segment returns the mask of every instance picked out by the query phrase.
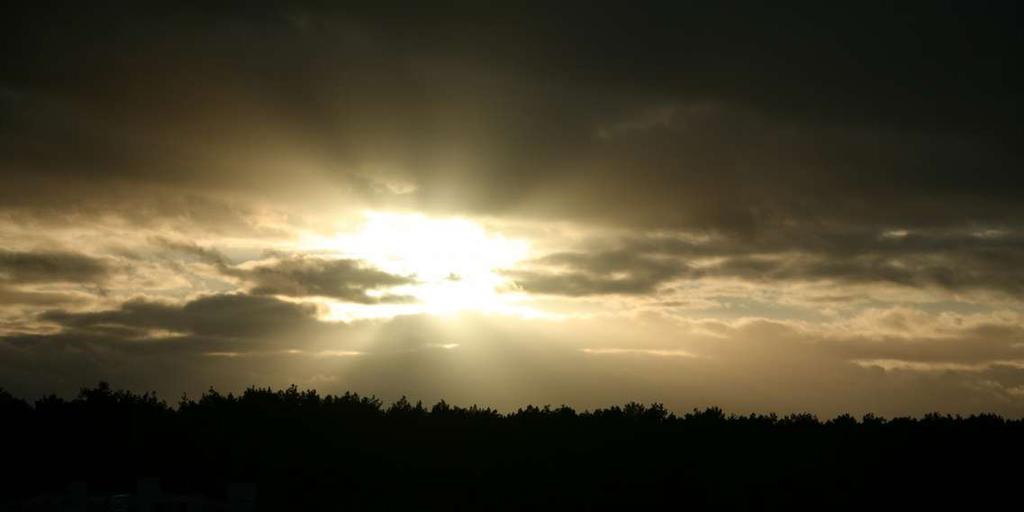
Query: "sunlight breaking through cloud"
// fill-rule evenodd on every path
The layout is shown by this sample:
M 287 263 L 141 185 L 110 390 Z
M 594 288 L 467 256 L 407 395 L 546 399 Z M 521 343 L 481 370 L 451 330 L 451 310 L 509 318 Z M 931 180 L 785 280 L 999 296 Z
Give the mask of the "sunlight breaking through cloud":
M 444 315 L 466 310 L 525 316 L 536 316 L 544 314 L 523 304 L 525 296 L 513 292 L 511 282 L 500 274 L 499 270 L 512 267 L 529 256 L 531 247 L 528 241 L 489 232 L 480 225 L 464 218 L 433 218 L 420 214 L 364 212 L 364 222 L 356 232 L 338 234 L 332 237 L 310 237 L 299 244 L 302 249 L 328 252 L 339 257 L 364 261 L 389 274 L 407 276 L 413 283 L 391 288 L 388 293 L 410 296 L 412 300 L 404 304 L 374 305 L 370 307 L 346 303 L 328 302 L 330 319 L 384 318 L 402 314 L 426 313 Z

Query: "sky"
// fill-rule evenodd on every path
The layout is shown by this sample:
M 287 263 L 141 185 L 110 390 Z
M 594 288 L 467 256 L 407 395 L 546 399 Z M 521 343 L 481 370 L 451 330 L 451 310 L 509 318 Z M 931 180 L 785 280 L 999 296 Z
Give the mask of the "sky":
M 1020 8 L 1012 2 L 679 2 L 669 5 L 418 3 L 368 7 L 322 2 L 152 2 L 27 3 L 4 10 L 0 37 L 0 387 L 22 397 L 72 393 L 99 381 L 168 398 L 261 386 L 302 388 L 512 409 L 532 403 L 592 408 L 630 401 L 661 402 L 674 411 L 717 405 L 729 412 L 914 415 L 930 412 L 1024 414 L 1024 201 Z

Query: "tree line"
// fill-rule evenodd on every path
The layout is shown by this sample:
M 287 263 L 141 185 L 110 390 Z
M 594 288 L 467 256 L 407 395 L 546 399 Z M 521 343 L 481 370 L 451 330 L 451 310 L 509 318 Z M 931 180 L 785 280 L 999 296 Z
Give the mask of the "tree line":
M 68 400 L 51 394 L 31 403 L 0 390 L 0 467 L 0 506 L 12 510 L 29 497 L 85 480 L 93 489 L 122 490 L 141 477 L 159 477 L 168 488 L 217 495 L 228 482 L 254 482 L 261 510 L 480 509 L 560 508 L 578 510 L 664 507 L 691 509 L 762 509 L 962 506 L 976 508 L 1010 496 L 1020 480 L 1024 420 L 984 414 L 963 417 L 937 414 L 887 419 L 871 415 L 856 419 L 848 414 L 825 420 L 809 414 L 730 415 L 716 407 L 675 415 L 660 404 L 631 403 L 581 412 L 568 407 L 529 406 L 506 414 L 489 408 L 455 406 L 442 401 L 429 406 L 403 399 L 387 404 L 375 397 L 356 394 L 320 395 L 315 390 L 250 388 L 237 395 L 210 390 L 196 399 L 184 397 L 172 406 L 152 393 L 134 393 L 101 383 Z

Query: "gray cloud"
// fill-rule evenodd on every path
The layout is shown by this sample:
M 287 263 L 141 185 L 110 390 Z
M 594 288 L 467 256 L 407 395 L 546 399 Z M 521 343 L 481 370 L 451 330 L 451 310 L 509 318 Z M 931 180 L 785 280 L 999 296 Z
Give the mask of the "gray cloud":
M 54 323 L 71 332 L 83 332 L 116 337 L 147 337 L 146 331 L 157 330 L 205 337 L 254 338 L 293 331 L 298 334 L 315 322 L 316 306 L 286 302 L 272 298 L 239 294 L 222 294 L 202 297 L 180 305 L 153 302 L 144 300 L 135 300 L 124 303 L 118 309 L 94 312 L 75 313 L 58 310 L 46 312 L 39 316 L 41 320 Z
M 17 287 L 0 286 L 0 303 L 8 305 L 16 304 L 20 305 L 41 306 L 47 306 L 51 307 L 60 304 L 79 302 L 83 302 L 83 297 L 78 297 L 64 293 L 48 292 L 40 292 L 24 290 Z
M 593 247 L 577 252 L 558 253 L 533 261 L 536 270 L 507 272 L 525 291 L 574 296 L 586 295 L 651 293 L 660 286 L 677 279 L 732 278 L 761 283 L 804 281 L 831 281 L 841 283 L 885 283 L 917 288 L 937 288 L 952 291 L 990 290 L 1016 297 L 1024 296 L 1024 240 L 1019 233 L 977 229 L 974 233 L 929 232 L 913 233 L 895 230 L 835 230 L 800 226 L 753 238 L 721 234 L 705 238 L 666 236 L 630 237 L 605 243 L 614 247 Z
M 296 297 L 311 296 L 324 296 L 345 301 L 370 304 L 384 302 L 392 302 L 410 300 L 406 297 L 384 294 L 375 297 L 367 292 L 381 290 L 400 285 L 415 283 L 414 278 L 386 273 L 355 260 L 341 259 L 323 259 L 314 257 L 292 256 L 267 265 L 262 265 L 247 269 L 232 268 L 223 270 L 227 274 L 240 278 L 252 285 L 252 294 L 283 295 Z
M 573 321 L 563 327 L 581 336 L 570 342 L 556 332 L 516 320 L 471 316 L 462 319 L 469 328 L 452 331 L 442 319 L 420 316 L 331 327 L 334 350 L 360 350 L 357 356 L 320 355 L 328 345 L 271 328 L 285 339 L 272 343 L 257 337 L 228 340 L 195 336 L 163 339 L 114 338 L 67 327 L 63 333 L 5 338 L 0 344 L 0 385 L 17 392 L 72 391 L 99 378 L 116 379 L 117 384 L 161 391 L 164 396 L 203 392 L 211 384 L 226 392 L 250 386 L 255 378 L 263 385 L 311 384 L 322 391 L 353 390 L 395 400 L 402 395 L 429 401 L 443 398 L 456 403 L 480 403 L 511 410 L 526 403 L 562 403 L 589 408 L 631 400 L 660 401 L 677 412 L 715 404 L 736 413 L 810 411 L 825 415 L 872 412 L 887 415 L 921 414 L 936 410 L 953 413 L 995 411 L 1013 415 L 1024 414 L 1024 402 L 1015 394 L 1024 383 L 1021 366 L 998 361 L 1021 360 L 1013 341 L 1021 339 L 1018 327 L 997 340 L 982 332 L 995 324 L 981 324 L 982 330 L 965 329 L 942 338 L 862 339 L 828 336 L 782 322 L 756 321 L 702 326 L 716 331 L 714 338 L 695 334 L 688 325 L 675 324 L 672 335 L 633 325 L 628 344 L 642 338 L 649 353 L 605 351 L 583 352 L 582 347 L 616 347 L 622 340 L 602 326 Z M 113 311 L 150 320 L 131 320 L 121 317 L 77 317 L 68 324 L 95 326 L 100 321 L 181 327 L 181 322 L 163 319 L 141 308 L 126 307 Z M 198 300 L 199 306 L 177 305 L 178 310 L 235 311 L 227 302 L 263 304 L 271 298 L 217 297 Z M 855 364 L 860 359 L 898 360 L 909 364 L 888 367 Z M 697 357 L 658 356 L 681 349 Z M 370 342 L 354 348 L 350 341 L 370 335 Z M 973 354 L 971 346 L 980 342 L 986 345 L 981 354 Z M 455 344 L 455 349 L 431 348 L 431 344 Z M 295 332 L 287 313 L 283 325 Z M 208 356 L 212 351 L 239 356 Z M 223 328 L 197 330 L 222 334 Z
M 197 261 L 211 265 L 219 269 L 225 269 L 231 266 L 231 262 L 226 256 L 216 249 L 201 246 L 195 243 L 185 242 L 169 239 L 162 237 L 156 237 L 150 241 L 160 247 L 173 252 L 187 255 L 197 260 Z
M 518 288 L 531 293 L 577 296 L 615 294 L 632 295 L 654 293 L 658 286 L 684 274 L 686 267 L 682 262 L 670 259 L 659 258 L 628 251 L 611 251 L 594 253 L 558 253 L 540 259 L 533 263 L 546 267 L 554 267 L 554 270 L 511 270 L 505 272 L 506 276 L 514 280 Z
M 389 294 L 383 291 L 391 287 L 416 283 L 415 277 L 390 274 L 361 261 L 349 259 L 331 259 L 307 255 L 283 254 L 274 256 L 274 261 L 248 267 L 233 265 L 226 256 L 217 250 L 196 245 L 158 238 L 154 241 L 162 247 L 192 256 L 201 262 L 211 265 L 221 274 L 242 280 L 250 288 L 250 292 L 259 295 L 281 295 L 295 297 L 321 296 L 345 301 L 367 304 L 408 301 L 409 297 Z M 380 295 L 370 295 L 371 291 L 380 291 Z
M 546 234 L 545 225 L 565 222 L 587 233 L 630 233 L 579 247 L 549 245 L 553 253 L 507 272 L 526 292 L 570 296 L 655 295 L 673 283 L 734 279 L 749 285 L 813 282 L 835 283 L 835 296 L 848 295 L 852 284 L 887 284 L 922 290 L 1000 292 L 1019 310 L 1024 291 L 1024 181 L 1021 136 L 1024 32 L 1013 3 L 787 6 L 679 5 L 641 8 L 465 5 L 404 6 L 400 17 L 391 8 L 254 3 L 230 9 L 198 3 L 138 4 L 92 3 L 11 6 L 0 20 L 4 65 L 0 71 L 0 209 L 5 239 L 38 236 L 41 243 L 96 238 L 88 253 L 100 255 L 119 233 L 199 239 L 217 248 L 220 236 L 254 254 L 304 233 L 338 229 L 339 212 L 365 208 L 508 219 Z M 1022 384 L 1021 370 L 996 361 L 1014 357 L 1020 332 L 996 325 L 915 344 L 914 322 L 900 312 L 874 319 L 872 340 L 817 337 L 762 322 L 745 330 L 725 327 L 705 346 L 675 346 L 666 326 L 660 347 L 639 346 L 629 319 L 620 319 L 619 348 L 680 348 L 707 358 L 589 356 L 550 347 L 600 337 L 598 330 L 561 331 L 549 337 L 518 319 L 500 328 L 473 323 L 458 340 L 413 321 L 364 328 L 418 346 L 461 344 L 457 350 L 403 351 L 364 362 L 285 361 L 273 351 L 344 330 L 317 322 L 312 308 L 271 298 L 320 296 L 364 304 L 399 300 L 388 289 L 413 282 L 356 261 L 284 254 L 241 265 L 208 248 L 161 246 L 160 251 L 192 254 L 187 263 L 129 259 L 124 277 L 105 259 L 70 253 L 0 252 L 0 297 L 23 306 L 0 344 L 0 386 L 16 381 L 44 392 L 120 375 L 132 383 L 201 391 L 211 384 L 285 384 L 314 375 L 336 384 L 400 393 L 414 390 L 483 401 L 584 401 L 586 406 L 647 399 L 741 408 L 810 408 L 904 413 L 929 409 L 1022 411 L 1010 390 Z M 114 295 L 75 302 L 56 288 L 111 283 Z M 200 356 L 206 351 L 241 352 L 246 347 L 268 350 L 248 360 Z M 475 338 L 499 340 L 461 365 L 459 357 Z M 895 370 L 853 365 L 852 359 L 917 363 Z M 970 371 L 916 371 L 931 364 L 978 366 Z M 57 333 L 40 333 L 33 314 L 42 308 L 61 308 L 38 318 Z M 181 303 L 182 297 L 237 287 L 246 293 L 209 295 Z
M 112 270 L 109 264 L 104 260 L 80 254 L 65 252 L 21 252 L 0 250 L 0 281 L 18 284 L 63 282 L 64 283 L 99 284 L 108 278 Z
M 129 301 L 115 308 L 89 312 L 52 310 L 39 315 L 38 322 L 52 326 L 47 332 L 7 332 L 0 337 L 0 386 L 38 394 L 71 389 L 99 379 L 113 379 L 164 391 L 167 396 L 178 395 L 182 389 L 195 393 L 194 382 L 220 383 L 263 380 L 281 367 L 234 363 L 233 356 L 252 354 L 288 354 L 290 350 L 314 345 L 316 337 L 330 327 L 315 320 L 316 307 L 243 294 L 222 294 L 206 296 L 182 303 L 160 303 L 143 300 Z
M 882 7 L 774 9 L 749 6 L 647 9 L 625 12 L 573 9 L 437 8 L 400 19 L 373 8 L 278 6 L 230 12 L 184 5 L 123 9 L 111 17 L 104 8 L 17 9 L 8 16 L 11 57 L 3 78 L 2 129 L 5 206 L 37 207 L 88 188 L 106 209 L 114 209 L 109 189 L 117 183 L 153 198 L 175 196 L 166 191 L 258 197 L 314 209 L 336 204 L 340 195 L 355 204 L 566 219 L 643 228 L 701 229 L 754 236 L 806 218 L 848 227 L 875 226 L 898 218 L 909 227 L 1004 223 L 1024 213 L 1014 191 L 1020 188 L 1019 109 L 1021 37 L 1004 5 L 971 6 L 972 17 L 940 5 L 916 6 L 913 16 L 897 15 Z M 391 194 L 380 183 L 395 174 L 416 187 L 410 194 Z M 921 54 L 921 46 L 942 57 L 942 66 Z M 155 210 L 164 217 L 175 217 L 173 205 Z

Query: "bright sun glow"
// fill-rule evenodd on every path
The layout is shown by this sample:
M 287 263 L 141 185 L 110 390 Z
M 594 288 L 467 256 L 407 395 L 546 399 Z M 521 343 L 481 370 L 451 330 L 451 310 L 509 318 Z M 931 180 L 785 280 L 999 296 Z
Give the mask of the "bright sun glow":
M 445 314 L 468 310 L 528 315 L 529 311 L 515 304 L 522 296 L 508 292 L 509 283 L 498 271 L 512 266 L 527 257 L 530 245 L 524 240 L 510 239 L 488 232 L 478 224 L 462 218 L 435 219 L 418 214 L 402 214 L 365 212 L 365 224 L 355 233 L 341 233 L 333 237 L 309 239 L 304 245 L 336 253 L 340 257 L 359 259 L 389 273 L 414 277 L 417 283 L 388 289 L 387 294 L 408 296 L 414 299 L 408 303 L 369 306 L 338 303 L 328 304 L 332 318 L 345 320 L 378 316 L 417 313 Z

